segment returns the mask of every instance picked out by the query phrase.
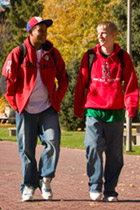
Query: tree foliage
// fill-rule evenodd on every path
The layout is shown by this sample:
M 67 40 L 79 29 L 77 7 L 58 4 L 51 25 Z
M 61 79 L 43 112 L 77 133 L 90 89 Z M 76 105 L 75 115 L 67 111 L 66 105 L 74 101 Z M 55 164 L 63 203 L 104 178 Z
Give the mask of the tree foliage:
M 73 101 L 74 89 L 78 72 L 80 61 L 84 52 L 88 49 L 92 47 L 97 43 L 96 30 L 97 24 L 102 21 L 107 20 L 113 20 L 117 25 L 120 33 L 117 38 L 117 42 L 126 50 L 127 36 L 126 32 L 127 30 L 127 0 L 102 0 L 104 1 L 86 0 L 44 0 L 44 7 L 43 16 L 46 18 L 52 18 L 54 22 L 53 26 L 49 30 L 49 37 L 54 43 L 56 47 L 60 50 L 67 65 L 67 71 L 70 77 L 69 83 L 69 87 L 63 102 L 62 105 L 61 121 L 63 122 L 68 129 L 72 129 L 83 126 L 83 121 L 78 121 L 73 114 Z M 132 2 L 132 54 L 133 58 L 138 74 L 139 62 L 139 55 L 140 47 L 139 36 L 140 36 L 138 31 L 140 27 L 139 26 L 139 4 L 137 0 Z
M 81 60 L 84 52 L 93 47 L 97 42 L 96 28 L 99 22 L 106 20 L 113 20 L 117 25 L 120 33 L 117 40 L 124 50 L 126 49 L 127 43 L 127 0 L 102 0 L 104 1 L 96 0 L 33 0 L 11 0 L 11 5 L 10 10 L 6 10 L 3 14 L 0 11 L 0 31 L 1 29 L 0 38 L 0 68 L 11 49 L 23 42 L 23 41 L 27 35 L 26 30 L 26 22 L 33 16 L 42 16 L 45 18 L 51 18 L 55 23 L 48 30 L 48 38 L 51 40 L 61 53 L 66 63 L 66 66 L 69 77 L 69 85 L 68 90 L 62 102 L 60 118 L 61 125 L 69 130 L 75 130 L 78 128 L 84 129 L 84 119 L 81 120 L 76 118 L 73 113 L 73 102 L 74 90 Z M 132 55 L 139 79 L 140 77 L 140 59 L 139 61 L 140 53 L 140 36 L 139 32 L 140 26 L 140 2 L 136 0 L 131 1 L 132 11 Z
M 8 32 L 7 34 L 7 29 L 9 25 L 7 20 L 5 19 L 7 19 L 6 15 L 9 10 L 9 8 L 5 7 L 7 8 L 3 8 L 3 6 L 0 10 L 0 69 L 2 68 L 2 64 L 1 66 L 2 60 L 2 56 L 4 52 L 3 44 L 3 40 L 8 38 L 9 36 Z
M 10 0 L 11 6 L 5 10 L 1 11 L 0 14 L 0 31 L 1 29 L 0 38 L 0 72 L 2 69 L 2 67 L 5 60 L 10 51 L 16 46 L 22 43 L 24 39 L 25 39 L 27 35 L 26 30 L 26 25 L 29 19 L 33 16 L 38 16 L 42 15 L 43 5 L 41 1 L 39 0 L 33 0 L 35 1 L 29 0 Z M 0 100 L 4 102 L 4 98 L 3 95 L 0 99 Z M 3 103 L 1 102 L 1 103 L 3 108 L 5 104 L 7 102 Z M 5 110 L 3 109 L 2 107 L 1 111 Z M 0 90 L 0 95 L 2 94 Z
M 136 0 L 132 0 L 134 1 L 131 1 L 131 38 L 132 42 L 131 45 L 132 53 L 131 55 L 134 62 L 135 67 L 137 72 L 137 75 L 140 82 L 140 79 L 140 40 L 140 32 L 139 34 L 140 26 L 140 5 L 140 1 Z M 119 30 L 120 32 L 120 40 L 119 44 L 120 44 L 122 48 L 127 50 L 127 5 L 128 7 L 127 2 L 126 0 L 122 0 L 117 4 L 111 5 L 111 12 L 115 19 Z
M 26 25 L 29 19 L 33 16 L 39 16 L 42 14 L 43 6 L 42 2 L 39 0 L 33 0 L 35 1 L 29 0 L 12 0 L 11 2 L 11 6 L 10 6 L 8 11 L 6 12 L 6 16 L 5 21 L 7 24 L 3 29 L 4 37 L 2 41 L 2 50 L 0 53 L 1 61 L 1 67 L 5 60 L 5 59 L 11 50 L 16 46 L 23 42 L 23 41 L 27 35 L 26 30 Z
M 98 23 L 103 20 L 111 18 L 108 12 L 109 8 L 107 7 L 111 0 L 102 0 L 104 1 L 96 0 L 44 0 L 44 7 L 43 16 L 46 18 L 52 18 L 54 22 L 53 26 L 49 30 L 49 37 L 55 44 L 61 52 L 66 62 L 69 62 L 72 57 L 74 52 L 77 58 L 80 59 L 85 51 L 89 48 L 93 46 L 97 41 L 96 28 Z
M 52 40 L 54 44 L 60 51 L 66 63 L 67 71 L 69 78 L 69 85 L 68 90 L 62 102 L 60 118 L 61 125 L 65 128 L 69 130 L 75 130 L 79 128 L 82 130 L 85 128 L 84 119 L 81 120 L 75 117 L 73 113 L 73 105 L 74 91 L 78 73 L 81 60 L 82 56 L 87 49 L 93 47 L 97 43 L 97 39 L 96 28 L 98 23 L 106 19 L 112 19 L 109 12 L 109 6 L 110 0 L 102 0 L 104 1 L 96 0 L 64 0 L 44 0 L 44 9 L 43 14 L 44 18 L 51 18 L 54 22 L 53 26 L 49 28 L 48 33 L 48 38 Z
M 78 73 L 80 62 L 80 60 L 76 59 L 75 58 L 75 54 L 72 59 L 67 65 L 67 71 L 69 79 L 69 87 L 63 100 L 61 105 L 60 122 L 63 128 L 67 130 L 75 130 L 79 129 L 84 130 L 85 126 L 85 124 L 84 119 L 78 119 L 75 115 L 74 117 L 73 110 L 73 105 L 74 91 L 76 80 Z

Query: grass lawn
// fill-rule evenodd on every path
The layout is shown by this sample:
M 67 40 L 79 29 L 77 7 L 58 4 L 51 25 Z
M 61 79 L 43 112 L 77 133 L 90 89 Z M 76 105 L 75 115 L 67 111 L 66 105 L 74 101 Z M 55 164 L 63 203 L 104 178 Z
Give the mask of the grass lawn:
M 63 147 L 75 149 L 80 149 L 85 150 L 84 143 L 84 136 L 85 132 L 83 131 L 66 131 L 62 130 L 61 143 L 61 147 Z M 15 125 L 0 124 L 0 141 L 12 141 L 16 142 L 17 140 L 16 136 L 9 136 L 9 135 L 8 127 L 15 127 Z M 124 145 L 124 154 L 135 155 L 140 155 L 140 146 L 132 146 L 132 152 L 126 152 L 126 148 Z M 38 139 L 38 144 L 40 144 L 40 142 Z

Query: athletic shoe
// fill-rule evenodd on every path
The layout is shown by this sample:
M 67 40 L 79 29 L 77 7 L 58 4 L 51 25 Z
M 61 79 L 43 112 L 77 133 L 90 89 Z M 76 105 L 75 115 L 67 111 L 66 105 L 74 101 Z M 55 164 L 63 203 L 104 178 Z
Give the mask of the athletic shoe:
M 22 201 L 29 201 L 33 199 L 34 192 L 34 188 L 33 187 L 25 186 L 23 190 L 22 197 Z
M 101 200 L 102 195 L 101 192 L 90 192 L 90 196 L 93 201 L 97 201 Z
M 117 202 L 118 200 L 118 198 L 114 196 L 108 196 L 110 197 L 105 197 L 103 200 L 103 201 L 108 202 Z
M 52 200 L 53 195 L 52 192 L 50 185 L 51 179 L 52 178 L 43 177 L 42 181 L 41 179 L 40 182 L 41 187 L 42 197 L 46 200 Z

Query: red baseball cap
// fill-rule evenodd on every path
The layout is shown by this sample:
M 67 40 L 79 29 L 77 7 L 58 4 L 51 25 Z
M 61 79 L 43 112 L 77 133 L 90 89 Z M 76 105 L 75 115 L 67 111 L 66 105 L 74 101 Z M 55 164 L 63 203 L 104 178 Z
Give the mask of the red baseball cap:
M 45 20 L 40 17 L 32 17 L 28 22 L 26 27 L 27 33 L 28 33 L 30 29 L 31 29 L 35 26 L 42 23 L 45 23 L 47 27 L 51 26 L 53 23 L 54 22 L 50 19 L 47 19 Z

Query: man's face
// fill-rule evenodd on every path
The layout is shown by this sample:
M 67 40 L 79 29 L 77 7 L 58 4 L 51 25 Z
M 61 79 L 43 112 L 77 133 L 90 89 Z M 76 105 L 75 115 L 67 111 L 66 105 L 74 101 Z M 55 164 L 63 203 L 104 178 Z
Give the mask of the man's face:
M 42 45 L 41 44 L 45 43 L 47 34 L 47 28 L 46 24 L 42 23 L 37 25 L 31 30 L 30 30 L 29 34 L 30 32 L 30 37 L 34 43 L 38 44 Z
M 107 48 L 108 47 L 114 44 L 115 39 L 116 35 L 116 34 L 111 32 L 108 28 L 104 28 L 103 26 L 98 26 L 97 29 L 98 38 L 100 45 Z

